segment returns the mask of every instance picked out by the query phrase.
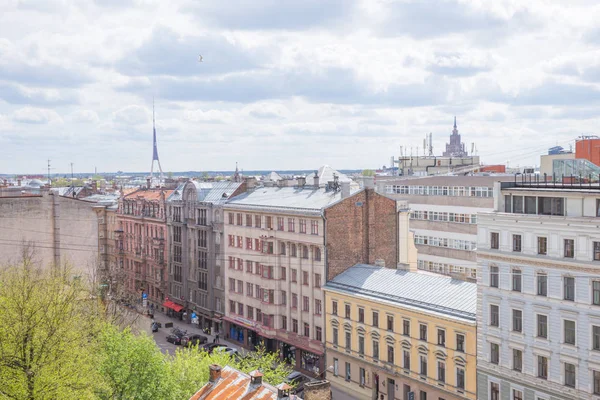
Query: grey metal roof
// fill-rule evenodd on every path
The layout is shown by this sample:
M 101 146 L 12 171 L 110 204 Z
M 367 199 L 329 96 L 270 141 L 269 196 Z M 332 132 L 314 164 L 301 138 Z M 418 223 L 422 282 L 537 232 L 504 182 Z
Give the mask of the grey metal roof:
M 475 321 L 477 302 L 477 284 L 454 279 L 450 277 L 423 272 L 412 272 L 363 264 L 356 264 L 334 278 L 325 285 L 327 289 L 363 295 L 394 303 L 398 303 L 452 317 Z
M 235 197 L 226 202 L 225 208 L 262 209 L 277 209 L 294 210 L 310 212 L 318 212 L 342 199 L 341 191 L 326 190 L 325 188 L 317 188 L 313 186 L 307 186 L 302 188 L 296 187 L 260 187 Z M 351 190 L 351 195 L 359 190 Z
M 224 203 L 242 184 L 241 182 L 221 181 L 223 182 L 206 182 L 188 181 L 188 182 L 180 184 L 167 199 L 168 202 L 175 201 L 181 201 L 183 194 L 186 185 L 192 184 L 196 187 L 197 193 L 197 202 L 208 202 L 218 204 Z

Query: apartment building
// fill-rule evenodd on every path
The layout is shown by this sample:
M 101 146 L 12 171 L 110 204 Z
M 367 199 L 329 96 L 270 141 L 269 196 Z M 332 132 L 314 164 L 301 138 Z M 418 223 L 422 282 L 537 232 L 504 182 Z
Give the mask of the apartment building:
M 495 175 L 493 176 L 434 176 L 418 178 L 386 177 L 377 177 L 376 185 L 377 191 L 393 198 L 408 201 L 411 212 L 410 228 L 414 235 L 418 252 L 417 269 L 449 275 L 462 279 L 475 280 L 477 275 L 476 247 L 477 241 L 477 212 L 492 211 L 494 206 L 493 191 L 493 182 L 514 180 L 514 177 L 505 175 Z
M 422 271 L 417 272 L 357 264 L 332 279 L 324 286 L 326 307 L 325 322 L 326 332 L 327 365 L 334 368 L 327 373 L 332 385 L 347 394 L 362 399 L 410 400 L 476 399 L 476 284 Z
M 173 310 L 181 314 L 185 311 L 189 321 L 202 327 L 208 327 L 217 332 L 222 331 L 222 317 L 224 313 L 223 238 L 223 205 L 229 198 L 245 192 L 246 182 L 205 182 L 189 181 L 176 188 L 167 199 L 167 220 L 169 244 L 169 300 Z
M 93 207 L 96 213 L 98 221 L 98 250 L 99 258 L 98 262 L 97 281 L 110 286 L 120 273 L 121 265 L 119 262 L 117 247 L 118 245 L 117 234 L 119 227 L 117 219 L 118 203 L 118 198 L 115 196 L 106 196 L 106 198 L 98 201 L 96 206 Z M 111 289 L 107 286 L 107 294 Z
M 295 187 L 260 187 L 232 199 L 224 205 L 225 219 L 225 238 L 226 330 L 230 340 L 238 341 L 242 346 L 253 347 L 262 342 L 270 351 L 280 350 L 283 358 L 300 370 L 315 375 L 322 373 L 324 366 L 324 297 L 322 287 L 327 280 L 357 262 L 375 262 L 395 268 L 403 255 L 398 251 L 399 211 L 396 202 L 371 190 L 351 190 L 349 182 L 342 182 L 339 188 L 334 185 L 320 186 L 316 176 L 312 185 L 301 184 Z
M 119 264 L 123 266 L 125 273 L 125 290 L 133 300 L 147 307 L 151 310 L 161 309 L 167 295 L 167 283 L 166 260 L 168 255 L 166 215 L 166 198 L 171 194 L 172 190 L 142 188 L 121 197 L 117 213 L 118 229 L 116 233 L 118 260 Z
M 531 184 L 523 182 L 497 184 L 494 211 L 478 214 L 478 257 L 480 268 L 478 279 L 478 399 L 542 400 L 559 399 L 600 399 L 600 187 L 588 185 Z

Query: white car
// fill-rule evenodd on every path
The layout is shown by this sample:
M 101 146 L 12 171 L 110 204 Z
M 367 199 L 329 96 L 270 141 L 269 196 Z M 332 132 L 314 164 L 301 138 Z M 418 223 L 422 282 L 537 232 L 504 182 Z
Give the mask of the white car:
M 214 353 L 224 353 L 228 355 L 233 356 L 239 354 L 237 349 L 229 347 L 218 347 L 213 350 Z

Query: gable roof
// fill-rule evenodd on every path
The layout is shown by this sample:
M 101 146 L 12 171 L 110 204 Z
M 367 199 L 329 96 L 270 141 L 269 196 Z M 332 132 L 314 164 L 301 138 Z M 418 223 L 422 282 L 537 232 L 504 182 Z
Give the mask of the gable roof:
M 378 301 L 420 309 L 427 312 L 440 314 L 444 316 L 475 322 L 477 301 L 477 285 L 445 276 L 423 272 L 413 272 L 363 264 L 356 264 L 334 278 L 325 285 L 326 289 L 374 298 Z
M 222 182 L 208 182 L 188 181 L 188 182 L 180 184 L 167 199 L 168 202 L 175 201 L 181 201 L 183 198 L 183 193 L 186 186 L 192 185 L 196 188 L 197 194 L 197 202 L 208 202 L 218 204 L 223 204 L 244 182 L 220 181 Z

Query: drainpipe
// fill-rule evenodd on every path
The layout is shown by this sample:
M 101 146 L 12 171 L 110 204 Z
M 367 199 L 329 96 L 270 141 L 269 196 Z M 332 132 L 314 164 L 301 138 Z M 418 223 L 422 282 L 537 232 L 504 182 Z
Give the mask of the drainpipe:
M 436 158 L 436 156 L 434 156 L 434 161 L 433 165 L 427 166 L 426 167 L 426 172 L 428 176 L 429 174 L 429 168 L 431 167 L 435 167 L 437 163 Z

